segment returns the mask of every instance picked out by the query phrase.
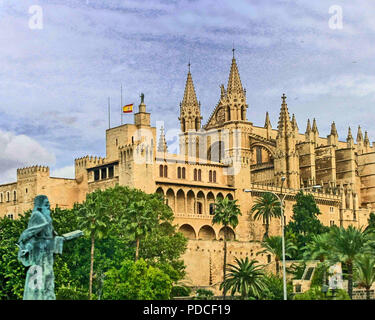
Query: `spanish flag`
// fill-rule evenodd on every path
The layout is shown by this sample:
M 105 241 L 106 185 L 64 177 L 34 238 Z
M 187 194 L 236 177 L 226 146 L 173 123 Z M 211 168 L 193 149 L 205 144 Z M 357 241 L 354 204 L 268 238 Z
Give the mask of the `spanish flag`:
M 123 113 L 131 113 L 133 110 L 133 104 L 130 104 L 123 106 Z

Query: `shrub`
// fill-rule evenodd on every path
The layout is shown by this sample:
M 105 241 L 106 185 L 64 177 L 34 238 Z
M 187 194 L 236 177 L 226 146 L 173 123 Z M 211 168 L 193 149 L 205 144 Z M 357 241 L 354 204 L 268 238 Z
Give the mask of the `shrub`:
M 171 297 L 186 297 L 190 295 L 192 290 L 191 289 L 191 288 L 184 286 L 174 286 L 173 288 L 172 286 Z
M 214 296 L 214 294 L 211 290 L 203 289 L 197 289 L 196 291 L 196 295 L 195 299 L 198 300 L 208 300 Z

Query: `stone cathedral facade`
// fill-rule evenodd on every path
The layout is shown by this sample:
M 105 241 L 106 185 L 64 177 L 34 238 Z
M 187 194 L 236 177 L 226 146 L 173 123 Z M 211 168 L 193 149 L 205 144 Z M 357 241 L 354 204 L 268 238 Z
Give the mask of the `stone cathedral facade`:
M 249 257 L 271 266 L 275 258 L 265 255 L 256 255 L 265 229 L 261 221 L 254 221 L 249 213 L 255 199 L 266 192 L 271 192 L 287 194 L 285 208 L 286 224 L 290 221 L 296 193 L 301 189 L 313 194 L 322 213 L 319 217 L 324 225 L 352 226 L 366 226 L 370 212 L 375 211 L 375 147 L 370 145 L 368 135 L 359 128 L 355 140 L 349 127 L 347 138 L 340 140 L 333 121 L 328 137 L 320 137 L 316 120 L 308 120 L 305 132 L 300 132 L 295 116 L 289 114 L 286 95 L 282 95 L 278 124 L 272 126 L 267 112 L 263 126 L 254 125 L 247 117 L 248 104 L 235 57 L 233 56 L 227 86 L 222 85 L 218 102 L 204 125 L 202 121 L 201 106 L 196 95 L 190 68 L 188 73 L 178 119 L 181 129 L 179 136 L 179 154 L 169 154 L 163 127 L 158 133 L 156 127 L 151 126 L 151 117 L 143 101 L 138 108 L 138 112 L 134 114 L 134 122 L 106 130 L 106 158 L 87 156 L 75 160 L 75 179 L 49 177 L 49 168 L 39 166 L 17 169 L 17 182 L 0 185 L 0 216 L 7 215 L 12 218 L 32 207 L 33 198 L 38 194 L 47 194 L 52 205 L 70 209 L 75 202 L 83 202 L 87 193 L 99 188 L 106 188 L 118 184 L 138 188 L 149 193 L 157 192 L 163 195 L 167 204 L 172 208 L 179 230 L 190 240 L 184 258 L 187 269 L 186 284 L 216 288 L 222 277 L 223 226 L 212 225 L 213 204 L 219 196 L 238 200 L 242 214 L 237 228 L 227 230 L 231 240 L 228 244 L 228 263 L 233 262 L 234 258 Z M 280 234 L 280 220 L 272 220 L 270 227 L 270 234 Z

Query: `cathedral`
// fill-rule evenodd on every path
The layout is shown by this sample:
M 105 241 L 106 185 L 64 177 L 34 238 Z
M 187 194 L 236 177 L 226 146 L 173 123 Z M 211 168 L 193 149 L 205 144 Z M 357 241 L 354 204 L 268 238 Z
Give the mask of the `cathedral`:
M 87 193 L 99 188 L 104 189 L 118 184 L 140 189 L 148 193 L 160 193 L 174 212 L 174 222 L 178 228 L 189 240 L 187 250 L 183 257 L 187 268 L 186 285 L 214 288 L 222 281 L 223 239 L 224 230 L 229 235 L 228 250 L 228 263 L 232 263 L 235 258 L 256 258 L 259 262 L 272 266 L 275 257 L 265 254 L 256 255 L 261 249 L 260 242 L 264 233 L 263 221 L 255 221 L 249 213 L 256 198 L 267 192 L 285 195 L 285 224 L 290 221 L 296 194 L 301 190 L 313 194 L 322 214 L 318 217 L 324 225 L 353 226 L 366 226 L 370 212 L 375 211 L 375 147 L 370 145 L 367 132 L 363 134 L 360 126 L 355 140 L 349 127 L 345 141 L 339 139 L 334 121 L 328 137 L 320 137 L 316 119 L 307 121 L 307 127 L 304 133 L 300 132 L 295 116 L 289 114 L 286 95 L 282 94 L 278 124 L 273 128 L 267 111 L 264 125 L 257 126 L 247 119 L 247 107 L 246 90 L 242 85 L 236 59 L 233 54 L 227 86 L 222 85 L 218 102 L 205 124 L 201 115 L 201 105 L 196 95 L 192 75 L 189 68 L 182 100 L 179 106 L 179 152 L 175 154 L 169 153 L 163 126 L 159 131 L 151 125 L 151 116 L 142 98 L 133 122 L 106 130 L 106 157 L 86 156 L 75 160 L 75 179 L 51 177 L 48 167 L 38 166 L 17 169 L 17 182 L 0 185 L 0 215 L 15 218 L 24 211 L 32 208 L 33 198 L 40 193 L 49 196 L 51 207 L 71 208 L 75 202 L 83 202 Z M 239 218 L 239 225 L 234 229 L 212 224 L 213 206 L 217 198 L 236 199 L 242 214 Z M 270 225 L 270 235 L 281 234 L 281 222 L 274 218 Z

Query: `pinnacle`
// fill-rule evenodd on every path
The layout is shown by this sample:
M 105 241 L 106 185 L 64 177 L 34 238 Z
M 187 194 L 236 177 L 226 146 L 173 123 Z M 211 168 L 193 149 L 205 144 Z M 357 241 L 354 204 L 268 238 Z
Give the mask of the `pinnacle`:
M 365 135 L 364 140 L 365 145 L 370 145 L 369 138 L 368 137 L 368 133 L 369 132 L 365 131 Z
M 282 102 L 280 112 L 278 124 L 278 131 L 284 131 L 284 130 L 288 132 L 291 131 L 292 127 L 288 110 L 286 102 L 286 97 L 284 93 L 282 97 Z
M 347 142 L 349 140 L 353 140 L 353 137 L 351 132 L 351 128 L 349 126 L 348 131 Z
M 227 88 L 227 92 L 230 94 L 232 93 L 236 93 L 243 94 L 244 91 L 242 85 L 236 61 L 237 60 L 233 57 L 230 71 Z
M 159 138 L 157 151 L 160 152 L 167 152 L 167 145 L 164 132 L 164 127 L 161 127 L 160 132 L 160 136 Z
M 307 122 L 306 133 L 310 133 L 311 131 L 311 127 L 310 120 L 309 118 Z
M 320 133 L 318 131 L 316 120 L 314 117 L 313 121 L 312 132 L 316 133 Z
M 182 101 L 182 105 L 198 105 L 198 101 L 196 95 L 193 82 L 191 73 L 190 72 L 190 68 L 189 66 L 189 71 L 187 77 L 184 94 L 184 96 Z
M 337 130 L 335 124 L 335 123 L 334 121 L 331 125 L 331 135 L 339 136 L 338 135 Z
M 363 141 L 363 136 L 362 131 L 360 126 L 358 126 L 358 131 L 356 140 L 358 141 L 356 142 Z
M 292 116 L 292 128 L 297 131 L 299 130 L 297 122 L 294 113 Z
M 272 127 L 269 117 L 269 113 L 267 112 L 266 111 L 266 116 L 264 128 L 272 128 Z

